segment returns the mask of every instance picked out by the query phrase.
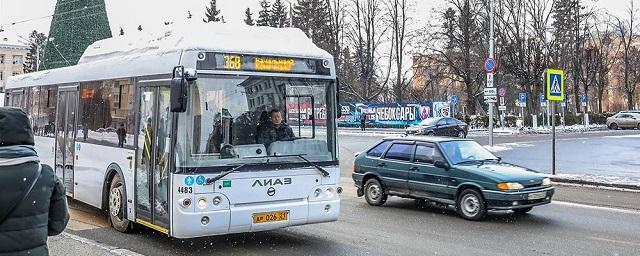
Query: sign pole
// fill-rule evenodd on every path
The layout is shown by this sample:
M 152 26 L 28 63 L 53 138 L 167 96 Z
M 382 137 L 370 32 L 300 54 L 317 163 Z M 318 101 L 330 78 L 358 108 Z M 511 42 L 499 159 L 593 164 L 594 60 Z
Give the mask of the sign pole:
M 556 175 L 556 132 L 555 125 L 556 127 L 555 108 L 555 102 L 553 101 L 549 101 L 551 112 L 552 133 L 552 175 Z
M 494 55 L 494 20 L 495 4 L 495 0 L 490 0 L 490 23 L 489 54 L 489 58 L 493 59 Z M 493 137 L 493 118 L 494 114 L 493 111 L 494 103 L 490 101 L 489 106 L 489 144 L 492 148 L 494 146 Z

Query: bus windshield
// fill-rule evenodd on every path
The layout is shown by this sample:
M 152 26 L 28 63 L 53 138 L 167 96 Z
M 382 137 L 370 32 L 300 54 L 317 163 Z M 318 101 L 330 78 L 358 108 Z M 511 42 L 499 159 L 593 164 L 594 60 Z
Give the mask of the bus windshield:
M 242 164 L 301 163 L 305 162 L 300 156 L 313 162 L 336 161 L 335 128 L 335 92 L 333 80 L 252 76 L 223 76 L 201 75 L 195 83 L 190 85 L 188 110 L 178 116 L 177 149 L 177 166 L 187 168 L 217 166 L 229 166 Z

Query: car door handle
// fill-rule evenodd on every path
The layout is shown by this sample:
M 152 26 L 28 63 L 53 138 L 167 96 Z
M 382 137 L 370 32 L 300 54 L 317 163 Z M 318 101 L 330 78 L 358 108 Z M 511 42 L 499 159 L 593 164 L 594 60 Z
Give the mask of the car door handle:
M 380 163 L 376 165 L 379 167 L 384 167 L 387 165 L 384 163 Z
M 411 171 L 417 171 L 420 169 L 418 167 L 414 166 L 408 169 Z

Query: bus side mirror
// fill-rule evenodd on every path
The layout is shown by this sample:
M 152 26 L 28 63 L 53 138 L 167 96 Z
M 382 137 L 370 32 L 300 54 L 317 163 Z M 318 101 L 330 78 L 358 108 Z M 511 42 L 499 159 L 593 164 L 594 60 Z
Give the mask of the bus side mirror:
M 342 111 L 340 103 L 340 85 L 339 80 L 340 79 L 336 78 L 336 112 L 337 110 L 336 116 L 337 118 L 341 118 L 342 114 Z
M 172 112 L 186 112 L 187 92 L 187 87 L 186 89 L 187 84 L 185 74 L 185 70 L 183 66 L 177 66 L 173 68 L 170 91 L 170 103 Z

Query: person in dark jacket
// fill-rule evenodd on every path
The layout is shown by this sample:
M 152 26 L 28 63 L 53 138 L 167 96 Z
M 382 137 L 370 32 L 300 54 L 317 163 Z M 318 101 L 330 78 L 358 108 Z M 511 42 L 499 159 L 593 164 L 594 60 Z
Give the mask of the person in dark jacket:
M 60 234 L 66 227 L 69 217 L 64 186 L 49 166 L 40 164 L 34 145 L 33 133 L 26 114 L 22 110 L 15 108 L 0 108 L 0 255 L 48 255 L 47 237 Z
M 120 124 L 120 126 L 116 131 L 116 133 L 118 137 L 118 147 L 119 147 L 123 148 L 126 142 L 126 138 L 127 132 L 125 127 L 124 124 Z
M 257 142 L 264 145 L 268 149 L 270 144 L 276 141 L 285 141 L 295 139 L 295 136 L 291 127 L 286 124 L 282 122 L 282 115 L 278 109 L 274 109 L 269 112 L 270 120 L 269 124 L 262 128 L 258 137 Z

